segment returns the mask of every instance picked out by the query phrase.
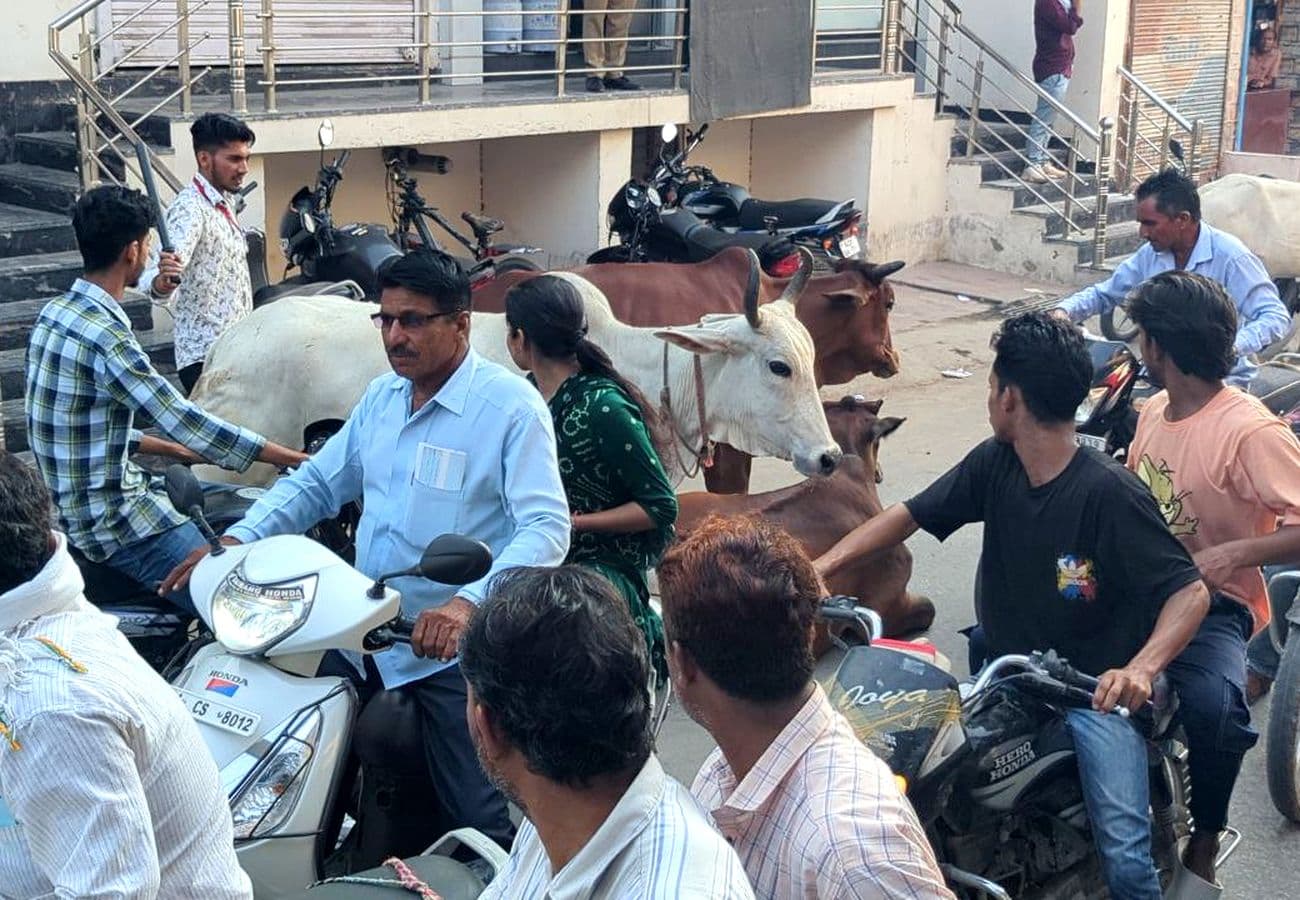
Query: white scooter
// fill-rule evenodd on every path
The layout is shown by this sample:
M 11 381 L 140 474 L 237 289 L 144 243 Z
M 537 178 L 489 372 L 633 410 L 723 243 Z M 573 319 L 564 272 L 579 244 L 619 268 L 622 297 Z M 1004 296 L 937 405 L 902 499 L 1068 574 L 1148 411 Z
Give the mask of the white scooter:
M 203 494 L 191 472 L 176 465 L 166 473 L 168 495 L 177 509 L 185 510 L 207 536 L 213 551 L 193 569 L 190 595 L 217 640 L 199 650 L 177 676 L 173 686 L 191 713 L 218 766 L 230 802 L 237 855 L 260 900 L 297 895 L 313 883 L 351 868 L 339 852 L 341 831 L 358 781 L 367 779 L 352 745 L 361 706 L 353 683 L 344 675 L 317 677 L 322 661 L 331 650 L 373 654 L 410 639 L 413 620 L 401 617 L 401 594 L 384 583 L 393 577 L 418 576 L 443 583 L 464 584 L 482 577 L 491 566 L 491 551 L 479 541 L 447 534 L 432 541 L 417 566 L 372 582 L 319 543 L 302 536 L 284 535 L 236 546 L 222 546 L 203 518 Z M 430 885 L 445 896 L 474 897 L 484 884 L 471 870 L 444 857 L 434 868 L 445 883 Z M 504 865 L 506 854 L 486 836 L 464 828 L 429 850 L 443 852 L 458 841 L 487 861 L 492 873 Z M 376 808 L 362 802 L 354 830 L 387 836 L 411 828 L 409 819 L 398 829 L 367 821 L 365 814 Z M 409 731 L 392 718 L 385 708 L 381 725 Z M 380 857 L 358 867 L 376 865 L 394 848 L 382 847 Z M 425 796 L 415 810 L 432 810 Z M 415 863 L 417 873 L 430 870 Z

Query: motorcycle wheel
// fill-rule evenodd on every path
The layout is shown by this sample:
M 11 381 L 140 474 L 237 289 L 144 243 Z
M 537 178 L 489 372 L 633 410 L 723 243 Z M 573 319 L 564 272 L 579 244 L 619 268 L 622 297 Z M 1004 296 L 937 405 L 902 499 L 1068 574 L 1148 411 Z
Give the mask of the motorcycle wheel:
M 1295 278 L 1287 277 L 1274 280 L 1274 284 L 1283 303 L 1289 312 L 1294 315 L 1300 308 L 1300 281 Z
M 1100 315 L 1100 324 L 1102 332 L 1108 340 L 1126 342 L 1132 341 L 1137 335 L 1138 328 L 1127 316 L 1122 307 L 1117 307 Z
M 1300 626 L 1292 625 L 1274 684 L 1267 733 L 1267 772 L 1270 797 L 1278 811 L 1290 821 L 1300 823 Z
M 495 274 L 499 275 L 515 271 L 540 272 L 544 270 L 531 260 L 521 257 L 507 257 L 497 262 L 494 262 L 494 268 Z

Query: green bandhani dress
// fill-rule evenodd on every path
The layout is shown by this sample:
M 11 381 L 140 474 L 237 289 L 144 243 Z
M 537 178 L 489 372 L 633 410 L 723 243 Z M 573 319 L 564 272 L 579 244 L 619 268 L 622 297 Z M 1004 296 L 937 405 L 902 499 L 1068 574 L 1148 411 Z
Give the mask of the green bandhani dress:
M 580 372 L 566 379 L 549 402 L 556 430 L 559 469 L 571 511 L 582 514 L 604 511 L 633 501 L 639 504 L 654 522 L 654 529 L 635 533 L 574 532 L 566 562 L 589 566 L 604 575 L 627 600 L 634 619 L 645 636 L 655 670 L 661 680 L 667 676 L 662 622 L 650 605 L 646 571 L 654 566 L 673 537 L 678 510 L 675 494 L 657 454 L 638 406 L 609 378 Z

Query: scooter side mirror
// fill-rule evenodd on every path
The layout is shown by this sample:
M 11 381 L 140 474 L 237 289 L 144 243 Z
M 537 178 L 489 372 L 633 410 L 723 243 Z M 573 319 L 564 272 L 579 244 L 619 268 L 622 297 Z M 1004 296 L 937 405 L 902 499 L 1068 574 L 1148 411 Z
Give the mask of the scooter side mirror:
M 445 534 L 436 538 L 426 547 L 416 568 L 420 576 L 429 580 L 447 584 L 466 584 L 480 579 L 490 570 L 493 560 L 491 549 L 481 541 L 456 534 Z
M 669 144 L 675 141 L 678 135 L 678 127 L 673 123 L 668 123 L 662 126 L 661 133 L 661 139 L 664 144 Z
M 164 477 L 165 490 L 170 501 L 177 510 L 187 514 L 196 507 L 202 511 L 204 503 L 203 491 L 197 479 L 188 468 L 180 464 L 173 464 L 167 468 Z
M 327 119 L 322 121 L 318 129 L 318 142 L 321 149 L 323 150 L 331 145 L 334 139 L 334 128 L 331 120 Z

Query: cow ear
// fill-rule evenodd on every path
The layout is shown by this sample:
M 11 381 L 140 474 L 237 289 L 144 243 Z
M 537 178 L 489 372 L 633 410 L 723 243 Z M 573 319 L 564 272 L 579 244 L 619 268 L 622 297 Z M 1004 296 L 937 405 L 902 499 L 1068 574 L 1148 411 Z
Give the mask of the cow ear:
M 856 291 L 838 291 L 828 292 L 823 295 L 831 306 L 837 308 L 848 308 L 864 306 L 865 302 L 861 294 Z
M 736 348 L 734 342 L 726 335 L 712 329 L 688 326 L 655 331 L 654 336 L 689 352 L 701 355 L 712 353 L 733 353 Z
M 873 437 L 879 440 L 891 434 L 901 426 L 906 420 L 906 418 L 896 417 L 884 417 L 879 419 L 872 425 L 872 431 Z

